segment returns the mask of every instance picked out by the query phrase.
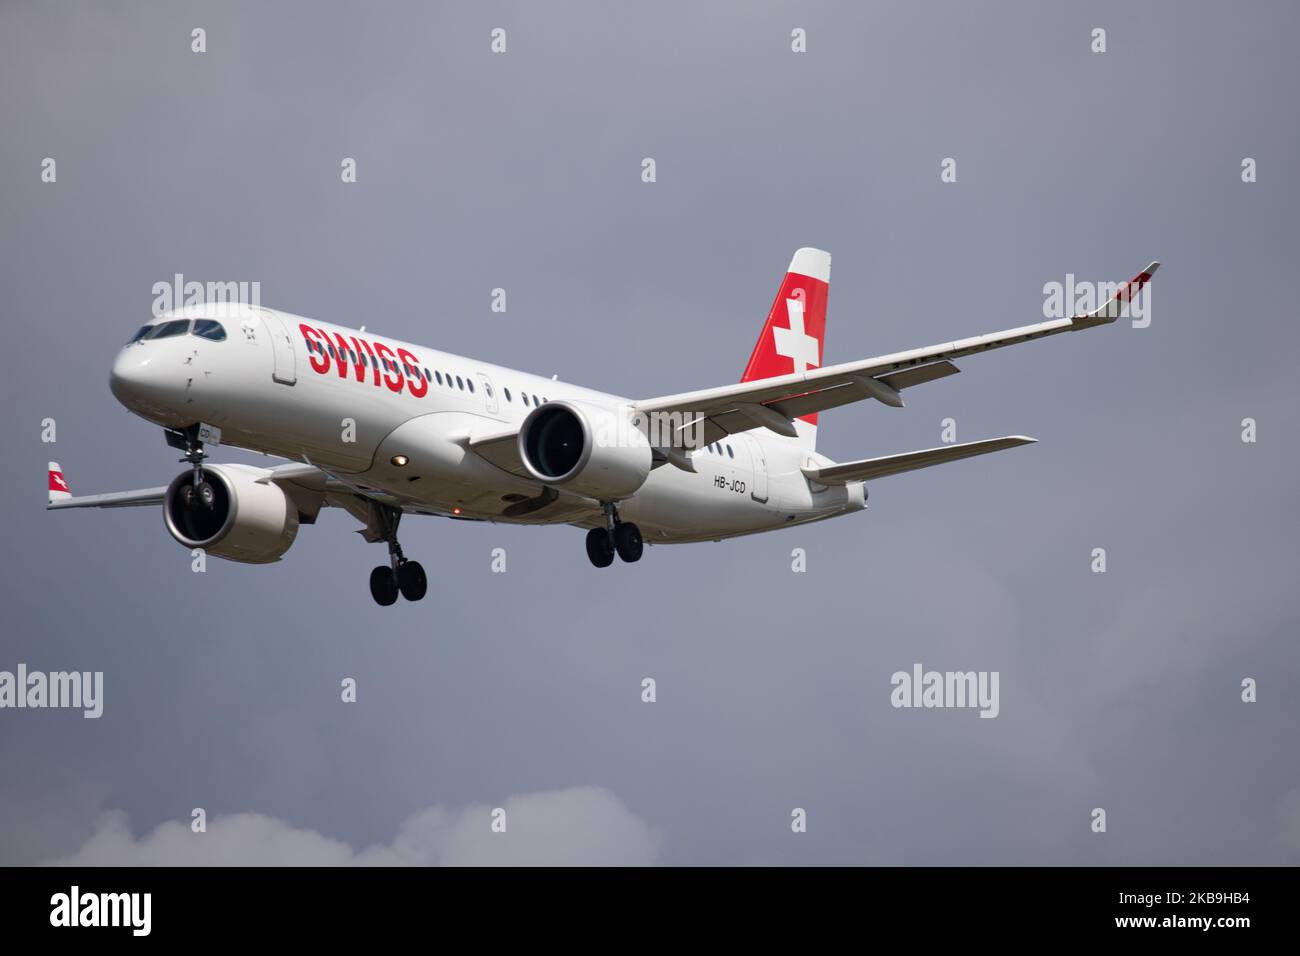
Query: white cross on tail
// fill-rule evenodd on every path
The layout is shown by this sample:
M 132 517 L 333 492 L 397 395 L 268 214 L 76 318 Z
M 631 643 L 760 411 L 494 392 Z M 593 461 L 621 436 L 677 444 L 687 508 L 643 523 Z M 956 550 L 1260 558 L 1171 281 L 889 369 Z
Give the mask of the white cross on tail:
M 786 299 L 789 324 L 789 329 L 773 326 L 774 346 L 777 354 L 792 359 L 794 373 L 801 373 L 812 367 L 817 367 L 819 363 L 819 351 L 818 340 L 814 337 L 806 334 L 804 324 L 804 304 L 801 299 Z

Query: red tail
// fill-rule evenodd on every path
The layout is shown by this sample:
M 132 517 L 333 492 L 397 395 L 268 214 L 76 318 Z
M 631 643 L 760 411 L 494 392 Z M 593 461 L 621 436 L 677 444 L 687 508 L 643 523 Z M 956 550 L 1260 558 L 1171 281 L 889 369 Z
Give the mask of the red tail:
M 806 371 L 822 365 L 831 258 L 828 252 L 811 248 L 800 248 L 794 255 L 742 377 L 743 382 Z M 812 413 L 799 419 L 815 427 L 818 415 Z

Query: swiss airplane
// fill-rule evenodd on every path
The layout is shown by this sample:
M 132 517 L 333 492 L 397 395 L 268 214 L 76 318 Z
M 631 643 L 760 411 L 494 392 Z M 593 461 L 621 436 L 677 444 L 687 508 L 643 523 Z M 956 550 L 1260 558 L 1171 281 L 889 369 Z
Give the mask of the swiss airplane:
M 359 520 L 365 541 L 387 543 L 390 561 L 370 572 L 370 592 L 380 606 L 422 599 L 428 586 L 421 564 L 404 556 L 396 535 L 403 514 L 522 524 L 566 524 L 586 529 L 587 556 L 597 568 L 641 559 L 644 544 L 695 542 L 763 532 L 861 511 L 873 479 L 1031 443 L 1035 439 L 1016 435 L 837 464 L 816 451 L 817 412 L 865 399 L 902 408 L 902 390 L 959 372 L 952 359 L 1043 337 L 1113 323 L 1159 267 L 1154 261 L 1094 312 L 844 364 L 822 365 L 831 257 L 825 250 L 797 249 L 739 383 L 637 401 L 267 308 L 221 303 L 173 309 L 142 327 L 116 357 L 109 377 L 112 393 L 128 410 L 161 427 L 188 467 L 164 487 L 73 497 L 58 463 L 49 463 L 47 508 L 160 506 L 166 530 L 184 547 L 246 564 L 277 562 L 325 506 L 342 508 Z M 208 463 L 205 445 L 226 444 L 289 460 L 274 467 Z

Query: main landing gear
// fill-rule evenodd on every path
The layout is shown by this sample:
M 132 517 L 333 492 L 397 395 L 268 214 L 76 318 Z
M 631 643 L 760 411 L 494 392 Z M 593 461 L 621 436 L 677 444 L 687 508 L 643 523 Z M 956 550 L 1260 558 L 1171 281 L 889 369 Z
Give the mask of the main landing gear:
M 625 562 L 634 563 L 641 558 L 643 551 L 643 541 L 641 533 L 636 524 L 619 520 L 615 505 L 611 502 L 602 502 L 605 515 L 605 527 L 592 529 L 587 533 L 586 548 L 589 559 L 595 567 L 602 568 L 610 566 L 613 562 L 615 554 Z
M 385 505 L 378 505 L 384 540 L 388 543 L 390 566 L 379 566 L 373 569 L 370 575 L 370 591 L 376 603 L 382 606 L 390 606 L 396 602 L 399 595 L 411 602 L 422 600 L 427 591 L 427 577 L 419 562 L 406 559 L 397 540 L 397 528 L 402 514 L 399 509 Z
M 195 424 L 179 430 L 164 429 L 166 442 L 172 447 L 182 450 L 184 455 L 180 462 L 191 464 L 193 471 L 193 482 L 179 489 L 180 501 L 188 509 L 200 508 L 210 511 L 214 508 L 217 496 L 213 487 L 206 479 L 203 472 L 203 462 L 206 458 L 203 443 L 198 439 L 199 425 Z

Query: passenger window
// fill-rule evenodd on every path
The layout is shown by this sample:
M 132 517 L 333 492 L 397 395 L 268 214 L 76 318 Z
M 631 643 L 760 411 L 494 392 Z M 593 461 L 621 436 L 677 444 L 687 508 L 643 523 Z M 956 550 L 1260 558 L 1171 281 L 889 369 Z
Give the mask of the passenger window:
M 457 385 L 460 390 L 464 390 L 464 385 L 463 380 L 458 375 L 456 378 Z
M 729 458 L 735 459 L 734 452 L 731 445 L 727 444 L 726 448 Z
M 503 388 L 504 394 L 507 402 L 512 402 L 512 399 L 510 391 L 507 386 L 507 388 Z
M 474 386 L 472 379 L 467 379 L 468 390 L 472 393 L 475 391 Z
M 491 385 L 486 383 L 484 386 L 486 395 L 490 398 L 493 394 Z
M 521 399 L 522 403 L 526 406 L 530 406 L 529 398 L 527 393 L 521 393 Z
M 441 373 L 435 370 L 434 374 L 437 384 L 441 386 L 443 382 Z

